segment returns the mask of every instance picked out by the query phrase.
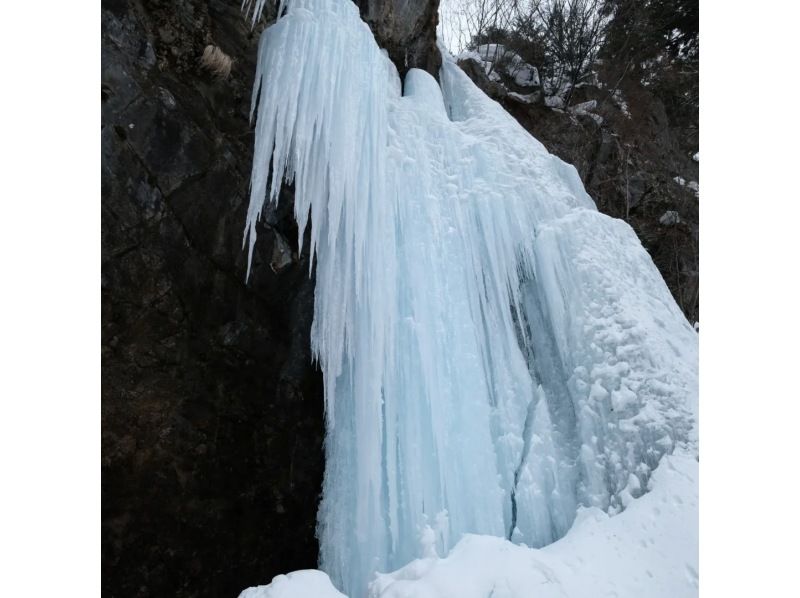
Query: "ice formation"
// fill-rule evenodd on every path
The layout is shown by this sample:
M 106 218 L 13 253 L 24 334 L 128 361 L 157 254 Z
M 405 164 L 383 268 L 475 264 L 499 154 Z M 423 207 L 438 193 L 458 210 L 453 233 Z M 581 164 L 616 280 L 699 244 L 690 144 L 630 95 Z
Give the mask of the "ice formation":
M 350 0 L 287 0 L 282 17 L 262 35 L 253 101 L 256 118 L 256 146 L 246 233 L 252 255 L 257 221 L 266 201 L 276 201 L 282 181 L 293 182 L 300 243 L 312 215 L 311 248 L 317 264 L 312 347 L 324 374 L 327 423 L 325 480 L 318 518 L 321 569 L 349 596 L 361 596 L 376 572 L 395 570 L 418 557 L 420 532 L 433 533 L 426 549 L 444 557 L 466 532 L 503 537 L 538 548 L 565 535 L 581 506 L 619 512 L 643 492 L 660 457 L 676 450 L 692 452 L 696 437 L 697 335 L 680 311 L 651 260 L 628 225 L 598 213 L 574 169 L 551 154 L 487 96 L 445 54 L 439 82 L 423 71 L 410 69 L 403 83 Z

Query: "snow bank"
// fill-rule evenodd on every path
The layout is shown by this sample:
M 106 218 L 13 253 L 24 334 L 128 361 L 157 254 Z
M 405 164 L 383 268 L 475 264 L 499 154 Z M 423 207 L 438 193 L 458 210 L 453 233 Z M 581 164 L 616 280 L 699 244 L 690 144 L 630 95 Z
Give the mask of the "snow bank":
M 672 455 L 664 458 L 651 479 L 652 490 L 630 504 L 626 511 L 613 517 L 596 508 L 583 509 L 564 538 L 542 549 L 533 549 L 491 536 L 465 535 L 445 559 L 433 555 L 415 560 L 395 572 L 378 575 L 369 588 L 369 598 L 531 598 L 595 598 L 601 596 L 620 598 L 687 598 L 698 595 L 698 544 L 697 529 L 698 507 L 698 462 L 689 455 Z M 332 589 L 326 576 L 320 572 L 304 571 L 276 578 L 271 585 L 245 591 L 240 598 L 341 598 L 341 594 Z
M 249 588 L 240 593 L 239 598 L 348 598 L 335 589 L 327 575 L 319 570 L 302 570 L 283 575 L 276 576 L 269 585 Z
M 653 491 L 634 501 L 625 512 L 612 518 L 597 508 L 582 509 L 567 536 L 553 544 L 538 550 L 512 544 L 504 539 L 473 535 L 465 536 L 445 559 L 420 559 L 395 572 L 378 576 L 370 588 L 370 598 L 484 598 L 488 596 L 508 598 L 590 598 L 609 595 L 618 598 L 678 598 L 697 596 L 698 588 L 698 539 L 697 534 L 698 500 L 697 493 L 698 463 L 691 455 L 666 456 L 652 477 Z

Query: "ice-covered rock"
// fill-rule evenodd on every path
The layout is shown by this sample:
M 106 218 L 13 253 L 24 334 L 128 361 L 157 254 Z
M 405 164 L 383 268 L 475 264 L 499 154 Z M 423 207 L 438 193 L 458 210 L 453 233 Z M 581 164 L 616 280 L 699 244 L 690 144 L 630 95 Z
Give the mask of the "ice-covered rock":
M 524 62 L 520 59 L 517 63 L 512 63 L 511 74 L 513 74 L 514 82 L 521 87 L 537 87 L 540 83 L 538 71 L 537 69 L 529 64 Z M 516 55 L 513 55 L 517 58 L 520 58 Z
M 680 223 L 681 221 L 680 217 L 677 211 L 667 210 L 659 219 L 659 223 L 666 226 L 671 226 Z
M 528 104 L 535 102 L 537 96 L 534 94 L 521 94 L 514 92 L 508 92 L 507 97 L 521 103 Z
M 593 99 L 582 103 L 576 104 L 570 107 L 570 111 L 577 113 L 586 113 L 596 109 L 597 107 L 597 101 Z
M 463 52 L 459 55 L 458 60 L 469 59 L 477 59 L 483 63 L 487 73 L 491 76 L 492 72 L 500 70 L 506 75 L 517 85 L 521 87 L 538 87 L 540 83 L 538 69 L 523 60 L 521 56 L 500 44 L 485 44 L 477 47 L 474 51 Z
M 550 154 L 495 102 L 479 90 L 449 56 L 444 56 L 439 86 L 431 75 L 411 68 L 402 87 L 397 71 L 348 0 L 288 0 L 286 15 L 263 34 L 255 89 L 256 143 L 247 233 L 252 252 L 258 218 L 267 201 L 276 201 L 282 181 L 293 181 L 300 241 L 312 213 L 311 248 L 316 257 L 317 279 L 312 345 L 324 375 L 327 420 L 326 471 L 319 521 L 321 567 L 341 590 L 359 596 L 375 572 L 397 569 L 418 557 L 420 530 L 446 511 L 447 533 L 435 533 L 435 552 L 444 558 L 465 532 L 513 539 L 541 547 L 565 535 L 581 506 L 615 514 L 629 505 L 636 487 L 644 488 L 661 457 L 677 448 L 692 451 L 696 440 L 697 337 L 629 225 L 598 213 L 574 168 Z
M 588 101 L 574 105 L 569 107 L 569 112 L 578 116 L 588 116 L 599 126 L 603 124 L 604 120 L 601 116 L 593 112 L 592 111 L 597 109 L 597 101 L 593 99 Z
M 628 105 L 622 94 L 621 90 L 616 89 L 612 96 L 612 100 L 614 103 L 627 118 L 631 118 L 631 116 Z

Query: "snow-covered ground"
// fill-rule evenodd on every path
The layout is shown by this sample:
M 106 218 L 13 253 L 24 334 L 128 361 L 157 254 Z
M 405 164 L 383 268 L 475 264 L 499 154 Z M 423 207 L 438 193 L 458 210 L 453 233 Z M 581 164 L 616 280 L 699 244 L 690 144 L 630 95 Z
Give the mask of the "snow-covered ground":
M 369 598 L 571 598 L 680 598 L 696 596 L 698 589 L 698 462 L 691 455 L 675 454 L 664 458 L 651 478 L 652 490 L 631 502 L 625 511 L 613 517 L 596 508 L 583 509 L 564 538 L 539 550 L 519 546 L 501 538 L 476 535 L 465 535 L 444 559 L 433 555 L 416 560 L 394 572 L 378 575 L 369 588 Z M 323 572 L 304 571 L 278 577 L 269 585 L 247 590 L 239 598 L 343 598 Z M 422 542 L 421 553 L 430 552 L 430 547 Z

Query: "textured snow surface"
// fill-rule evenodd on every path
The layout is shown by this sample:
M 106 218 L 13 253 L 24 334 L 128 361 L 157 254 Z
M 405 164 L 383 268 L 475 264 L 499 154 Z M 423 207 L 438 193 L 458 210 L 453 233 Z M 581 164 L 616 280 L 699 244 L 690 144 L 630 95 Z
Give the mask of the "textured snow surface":
M 565 537 L 542 549 L 530 549 L 497 537 L 465 535 L 445 559 L 432 555 L 415 560 L 395 572 L 378 575 L 369 588 L 369 598 L 559 598 L 686 598 L 698 595 L 697 487 L 698 463 L 692 456 L 675 454 L 664 458 L 652 477 L 652 490 L 632 503 L 623 513 L 613 517 L 596 508 L 583 509 Z M 305 571 L 276 578 L 271 585 L 243 592 L 242 598 L 339 598 L 343 596 L 309 575 L 316 572 Z
M 327 575 L 319 570 L 302 570 L 283 575 L 276 576 L 269 585 L 249 588 L 240 593 L 239 598 L 348 598 L 335 589 Z
M 698 462 L 692 457 L 674 455 L 665 457 L 653 476 L 654 490 L 634 501 L 624 513 L 612 518 L 597 508 L 582 509 L 567 536 L 539 550 L 518 546 L 500 538 L 472 535 L 465 536 L 445 559 L 432 558 L 419 559 L 395 572 L 379 576 L 370 588 L 370 598 L 484 598 L 488 596 L 507 598 L 595 598 L 611 596 L 618 598 L 679 598 L 696 596 L 698 588 L 697 485 Z
M 324 374 L 327 422 L 325 479 L 318 519 L 321 567 L 341 591 L 361 597 L 375 572 L 396 570 L 420 556 L 419 537 L 425 531 L 427 554 L 447 555 L 464 533 L 490 535 L 539 548 L 565 535 L 581 506 L 617 514 L 642 494 L 660 457 L 677 449 L 692 451 L 696 438 L 697 335 L 681 313 L 652 262 L 629 225 L 598 213 L 574 169 L 549 153 L 445 56 L 438 84 L 429 74 L 412 68 L 403 83 L 350 0 L 288 0 L 285 15 L 262 35 L 253 105 L 257 113 L 252 193 L 246 231 L 252 252 L 257 222 L 266 201 L 276 201 L 282 181 L 293 182 L 300 242 L 312 215 L 311 245 L 317 261 L 312 347 Z

